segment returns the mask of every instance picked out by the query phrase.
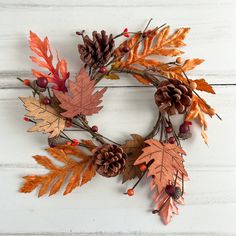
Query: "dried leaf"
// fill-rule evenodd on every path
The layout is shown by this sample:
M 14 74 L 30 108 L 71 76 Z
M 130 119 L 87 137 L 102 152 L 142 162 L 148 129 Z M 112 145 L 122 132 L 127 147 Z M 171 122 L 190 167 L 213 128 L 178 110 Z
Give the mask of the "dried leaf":
M 59 135 L 62 130 L 64 130 L 66 120 L 52 107 L 51 106 L 40 103 L 40 101 L 33 97 L 20 97 L 20 100 L 23 102 L 25 107 L 28 112 L 26 115 L 27 116 L 35 120 L 36 124 L 27 131 L 32 132 L 39 132 L 50 133 L 49 137 L 51 138 Z
M 170 223 L 173 213 L 176 214 L 178 214 L 178 209 L 173 199 L 174 198 L 170 198 L 165 201 L 167 201 L 164 206 L 159 213 L 160 216 L 162 220 L 165 225 L 169 223 Z
M 154 200 L 156 204 L 156 209 L 160 210 L 159 211 L 159 214 L 164 224 L 166 224 L 170 223 L 173 213 L 178 215 L 178 211 L 177 204 L 181 204 L 182 205 L 184 204 L 184 200 L 183 196 L 175 200 L 166 193 L 165 189 L 163 189 L 160 193 L 159 195 L 157 192 L 156 198 L 155 196 Z M 180 175 L 178 175 L 178 179 L 180 179 L 176 181 L 175 186 L 180 187 L 182 190 L 182 176 Z M 168 184 L 173 184 L 173 182 L 169 182 Z
M 163 63 L 154 67 L 155 71 L 159 72 L 160 74 L 165 76 L 171 79 L 177 79 L 188 85 L 189 84 L 188 81 L 182 73 L 191 70 L 192 70 L 198 65 L 205 61 L 203 59 L 195 58 L 193 59 L 189 59 L 184 62 L 183 65 L 180 66 L 180 65 L 167 64 Z
M 192 99 L 192 103 L 188 113 L 185 119 L 189 121 L 196 119 L 200 122 L 201 128 L 201 134 L 204 141 L 207 145 L 208 139 L 206 132 L 207 127 L 207 123 L 205 119 L 204 113 L 205 113 L 212 117 L 215 113 L 214 109 L 209 106 L 206 102 L 195 95 L 193 95 Z
M 54 89 L 56 89 L 63 92 L 67 91 L 65 84 L 67 79 L 69 78 L 69 73 L 67 70 L 67 63 L 65 59 L 60 60 L 58 54 L 57 55 L 57 62 L 58 60 L 56 67 L 53 66 L 53 57 L 49 42 L 47 37 L 45 37 L 43 41 L 38 37 L 39 36 L 31 31 L 30 32 L 30 39 L 29 41 L 31 50 L 39 57 L 32 56 L 30 57 L 32 61 L 36 63 L 39 66 L 48 70 L 51 73 L 43 73 L 36 70 L 32 70 L 33 75 L 37 77 L 46 77 L 50 83 L 55 83 Z M 38 58 L 42 58 L 42 60 L 40 59 Z
M 86 183 L 94 177 L 96 172 L 93 165 L 93 161 L 92 157 L 88 156 L 76 147 L 64 145 L 65 146 L 50 148 L 46 150 L 58 161 L 63 163 L 63 166 L 56 166 L 48 157 L 44 156 L 37 156 L 39 155 L 33 157 L 37 163 L 49 170 L 48 174 L 40 176 L 41 175 L 34 175 L 22 177 L 26 180 L 21 188 L 20 187 L 20 192 L 24 193 L 28 193 L 33 191 L 34 189 L 39 188 L 39 192 L 38 195 L 39 197 L 49 192 L 49 196 L 53 195 L 59 191 L 66 180 L 69 177 L 68 181 L 65 188 L 64 195 L 68 194 L 74 189 L 81 186 Z M 71 158 L 70 155 L 74 156 L 76 158 Z
M 187 59 L 184 63 L 182 67 L 183 72 L 184 71 L 188 71 L 192 70 L 197 66 L 204 62 L 204 59 L 195 58 L 193 59 Z
M 127 46 L 131 49 L 126 57 L 119 60 L 114 65 L 114 67 L 124 68 L 128 68 L 131 66 L 136 68 L 134 69 L 139 69 L 141 65 L 141 67 L 145 67 L 147 68 L 160 65 L 160 62 L 147 58 L 150 56 L 156 55 L 157 56 L 176 56 L 182 54 L 183 52 L 176 48 L 186 45 L 183 41 L 189 31 L 189 28 L 181 28 L 171 35 L 169 35 L 169 31 L 170 31 L 169 27 L 165 27 L 164 29 L 158 30 L 147 35 L 147 37 L 141 42 L 139 42 L 141 37 L 142 37 L 142 33 L 140 32 L 136 34 L 128 40 L 122 43 L 119 47 L 115 52 L 115 56 L 120 56 L 120 52 L 119 48 L 122 47 Z M 144 83 L 146 84 L 149 83 L 147 79 Z M 141 82 L 146 79 L 141 80 L 139 79 Z
M 81 140 L 81 144 L 82 143 L 88 147 L 88 148 L 91 152 L 98 147 L 92 142 L 94 141 L 91 140 Z
M 204 79 L 199 79 L 195 80 L 191 80 L 191 82 L 195 82 L 197 84 L 197 88 L 196 88 L 197 90 L 206 92 L 210 93 L 215 94 L 215 92 L 212 87 L 212 86 L 207 83 Z
M 119 80 L 120 78 L 117 74 L 111 73 L 110 73 L 104 77 L 107 79 L 112 80 Z
M 95 82 L 94 80 L 90 80 L 90 78 L 86 71 L 82 68 L 76 78 L 76 82 L 69 81 L 68 86 L 68 90 L 70 91 L 65 93 L 58 91 L 54 90 L 54 93 L 60 102 L 60 107 L 66 111 L 62 113 L 61 113 L 64 117 L 71 118 L 72 118 L 78 115 L 92 115 L 99 112 L 102 108 L 102 106 L 98 106 L 102 101 L 101 99 L 107 88 L 104 88 L 94 93 L 95 86 Z
M 131 134 L 132 140 L 127 140 L 123 146 L 122 144 L 122 147 L 124 151 L 128 156 L 128 160 L 127 158 L 125 169 L 123 173 L 123 179 L 122 183 L 123 183 L 136 177 L 141 177 L 141 172 L 138 166 L 134 166 L 134 163 L 137 159 L 142 153 L 142 150 L 145 146 L 145 139 L 141 136 L 137 134 Z
M 148 176 L 152 176 L 151 189 L 157 187 L 159 193 L 164 189 L 169 182 L 174 182 L 174 176 L 177 171 L 187 177 L 187 173 L 185 169 L 183 164 L 184 160 L 182 156 L 186 154 L 182 148 L 173 144 L 166 143 L 162 143 L 154 139 L 149 139 L 144 142 L 150 146 L 143 148 L 143 152 L 141 156 L 135 161 L 134 165 L 139 165 L 143 163 L 147 164 L 151 164 L 148 169 Z

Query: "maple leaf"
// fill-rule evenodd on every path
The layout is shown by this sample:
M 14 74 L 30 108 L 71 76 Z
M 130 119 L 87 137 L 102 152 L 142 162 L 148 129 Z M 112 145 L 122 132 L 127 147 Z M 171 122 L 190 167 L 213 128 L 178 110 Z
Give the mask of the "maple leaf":
M 102 106 L 98 106 L 102 101 L 101 99 L 107 88 L 104 88 L 94 93 L 95 85 L 95 81 L 90 79 L 89 75 L 87 73 L 84 68 L 82 68 L 76 78 L 76 82 L 68 81 L 68 88 L 69 92 L 64 93 L 56 90 L 53 91 L 55 95 L 60 102 L 60 107 L 66 111 L 61 114 L 65 117 L 72 118 L 78 115 L 92 115 L 99 112 L 102 108 Z
M 39 188 L 38 196 L 40 197 L 48 192 L 50 196 L 58 192 L 66 181 L 67 177 L 68 179 L 65 189 L 64 194 L 65 195 L 71 192 L 72 190 L 85 184 L 89 181 L 94 177 L 96 173 L 93 164 L 93 160 L 91 156 L 88 156 L 76 147 L 65 145 L 47 149 L 48 153 L 49 153 L 58 161 L 64 164 L 63 166 L 57 166 L 47 157 L 38 155 L 33 157 L 37 163 L 49 170 L 49 173 L 42 175 L 32 175 L 24 176 L 25 181 L 19 191 L 23 193 L 31 193 L 34 189 Z M 71 158 L 70 155 L 71 155 L 76 158 Z
M 137 134 L 131 134 L 132 140 L 127 140 L 122 146 L 122 148 L 124 151 L 128 156 L 127 160 L 126 161 L 125 169 L 123 173 L 123 179 L 122 183 L 123 183 L 136 177 L 141 177 L 141 172 L 138 166 L 135 166 L 134 163 L 137 159 L 142 153 L 142 150 L 145 146 L 145 139 L 141 136 Z
M 173 214 L 174 212 L 174 214 L 178 214 L 178 209 L 173 199 L 174 198 L 170 198 L 165 201 L 167 201 L 164 206 L 159 213 L 160 216 L 164 224 L 168 224 L 171 220 L 171 218 Z
M 177 171 L 187 177 L 187 173 L 185 169 L 183 164 L 184 160 L 182 156 L 186 154 L 182 148 L 173 144 L 166 143 L 162 143 L 154 139 L 149 139 L 144 142 L 150 146 L 144 147 L 142 155 L 134 162 L 134 165 L 139 165 L 144 163 L 150 165 L 148 169 L 148 176 L 152 176 L 151 189 L 157 188 L 159 193 L 164 189 L 169 182 L 174 182 L 174 176 Z
M 20 97 L 20 99 L 24 104 L 25 107 L 28 112 L 26 116 L 34 119 L 36 123 L 34 123 L 36 124 L 27 131 L 30 132 L 39 132 L 50 133 L 49 137 L 51 138 L 59 135 L 62 130 L 64 130 L 66 120 L 52 107 L 51 106 L 40 103 L 40 101 L 33 97 Z
M 182 205 L 184 204 L 184 200 L 183 196 L 175 200 L 166 193 L 165 189 L 163 189 L 160 193 L 159 195 L 158 193 L 154 199 L 154 200 L 156 204 L 156 209 L 160 210 L 159 211 L 159 214 L 164 224 L 166 224 L 170 223 L 173 213 L 178 215 L 178 211 L 177 204 L 181 204 Z M 178 180 L 176 183 L 176 186 L 181 187 L 181 185 Z M 179 178 L 182 178 L 182 176 L 179 176 Z M 171 184 L 171 182 L 168 183 Z
M 171 35 L 169 35 L 170 31 L 170 27 L 164 27 L 163 29 L 152 32 L 145 37 L 141 43 L 140 38 L 142 37 L 142 33 L 140 32 L 136 34 L 132 37 L 121 44 L 115 51 L 115 54 L 118 58 L 120 55 L 120 47 L 128 46 L 130 49 L 129 53 L 127 53 L 127 57 L 119 57 L 122 58 L 112 65 L 115 67 L 131 69 L 138 69 L 142 67 L 150 68 L 148 67 L 158 66 L 163 63 L 159 62 L 159 61 L 148 58 L 150 56 L 176 56 L 184 53 L 178 49 L 176 49 L 186 44 L 183 41 L 189 31 L 189 28 L 183 28 L 179 29 Z M 134 77 L 144 84 L 149 84 L 149 81 L 141 76 L 135 74 Z
M 42 77 L 43 77 L 47 78 L 49 82 L 54 83 L 55 83 L 54 89 L 65 92 L 67 89 L 65 85 L 66 81 L 69 77 L 69 73 L 67 70 L 67 63 L 65 59 L 60 60 L 60 59 L 57 53 L 57 63 L 55 68 L 53 65 L 53 56 L 47 36 L 42 40 L 38 37 L 39 36 L 31 31 L 30 32 L 30 39 L 29 41 L 31 50 L 40 58 L 33 56 L 30 56 L 31 60 L 39 66 L 48 70 L 51 73 L 43 73 L 33 69 L 32 71 L 33 75 L 37 77 L 37 78 Z M 44 59 L 42 60 L 38 58 Z

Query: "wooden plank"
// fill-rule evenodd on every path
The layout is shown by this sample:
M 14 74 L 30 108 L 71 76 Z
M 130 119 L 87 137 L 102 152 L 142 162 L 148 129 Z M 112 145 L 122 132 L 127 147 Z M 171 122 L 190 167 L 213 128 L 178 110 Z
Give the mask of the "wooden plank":
M 128 232 L 135 234 L 158 233 L 161 235 L 178 233 L 184 235 L 190 232 L 194 234 L 204 235 L 208 233 L 216 233 L 224 235 L 235 232 L 236 219 L 234 216 L 236 204 L 236 191 L 235 186 L 236 172 L 219 171 L 192 171 L 191 176 L 191 183 L 186 186 L 186 206 L 180 207 L 180 216 L 175 216 L 171 224 L 167 227 L 163 225 L 158 217 L 151 214 L 152 205 L 148 184 L 144 185 L 143 183 L 137 188 L 135 197 L 130 198 L 122 194 L 131 183 L 122 186 L 116 178 L 107 179 L 100 176 L 96 176 L 93 181 L 82 188 L 76 190 L 66 197 L 59 195 L 52 197 L 47 197 L 37 198 L 35 193 L 27 195 L 18 193 L 17 189 L 21 182 L 20 177 L 23 174 L 36 172 L 34 169 L 18 169 L 6 168 L 0 170 L 0 178 L 5 181 L 0 182 L 1 193 L 0 197 L 1 207 L 0 216 L 1 220 L 0 229 L 0 233 L 25 233 L 29 232 L 36 233 L 67 233 L 71 232 L 78 233 L 91 233 L 101 235 L 111 233 L 115 234 Z
M 126 27 L 132 30 L 137 30 L 144 27 L 147 21 L 150 17 L 154 18 L 153 25 L 165 23 L 169 24 L 174 28 L 187 25 L 193 28 L 187 40 L 189 47 L 186 48 L 186 54 L 183 58 L 196 57 L 205 58 L 207 62 L 202 65 L 194 72 L 194 76 L 209 76 L 210 82 L 214 84 L 235 84 L 235 77 L 236 73 L 235 69 L 234 60 L 236 53 L 234 45 L 236 38 L 235 28 L 236 16 L 234 12 L 236 1 L 184 1 L 177 4 L 176 1 L 148 1 L 140 0 L 134 3 L 127 1 L 114 1 L 111 5 L 110 1 L 100 1 L 94 0 L 92 1 L 54 1 L 50 2 L 26 1 L 19 3 L 15 1 L 0 2 L 0 7 L 1 11 L 0 18 L 0 46 L 1 50 L 0 59 L 0 87 L 14 87 L 18 85 L 15 82 L 14 77 L 19 74 L 24 77 L 29 75 L 32 65 L 28 58 L 30 54 L 27 43 L 28 32 L 31 29 L 36 32 L 42 37 L 48 35 L 53 45 L 60 53 L 60 55 L 68 59 L 70 71 L 74 73 L 78 71 L 80 66 L 76 46 L 80 41 L 74 32 L 83 29 L 88 31 L 104 29 L 115 34 L 119 33 Z M 118 85 L 130 85 L 130 82 L 124 80 L 120 82 L 111 84 Z M 145 16 L 140 18 L 143 14 L 145 11 Z
M 209 83 L 213 85 L 235 85 L 236 83 L 236 72 L 234 75 L 234 72 L 230 72 L 224 71 L 226 72 L 213 73 L 209 72 L 209 73 L 202 71 L 198 71 L 195 73 L 188 73 L 190 74 L 190 78 L 193 79 L 205 78 L 208 82 Z M 0 72 L 0 89 L 15 88 L 22 88 L 26 87 L 15 78 L 19 77 L 23 79 L 28 79 L 32 80 L 36 79 L 32 75 L 30 71 L 14 71 L 6 72 L 8 71 L 2 72 Z M 119 80 L 111 80 L 103 79 L 103 80 L 99 82 L 98 87 L 102 87 L 106 86 L 111 87 L 145 87 L 145 86 L 138 82 L 136 79 L 129 75 L 123 74 L 121 74 Z M 77 73 L 71 73 L 71 79 L 75 78 L 76 74 Z
M 171 3 L 171 6 L 176 6 L 183 7 L 194 6 L 202 4 L 205 6 L 211 6 L 229 4 L 235 5 L 233 0 L 210 0 L 206 1 L 202 0 L 191 0 L 193 1 L 184 0 L 178 3 L 172 0 L 161 0 L 157 1 L 153 0 L 137 0 L 133 1 L 125 0 L 113 0 L 112 2 L 108 0 L 99 1 L 97 0 L 89 0 L 85 1 L 81 0 L 69 0 L 71 1 L 63 0 L 51 0 L 50 2 L 43 0 L 39 2 L 36 0 L 23 0 L 19 2 L 16 0 L 8 0 L 7 2 L 1 1 L 0 3 L 0 7 L 5 8 L 10 8 L 21 7 L 28 8 L 35 7 L 39 8 L 40 7 L 44 8 L 53 7 L 55 8 L 60 7 L 66 8 L 67 7 L 75 7 L 79 8 L 84 7 L 114 7 L 112 6 L 121 7 L 125 7 L 129 6 L 136 7 L 144 7 L 163 6 L 168 7 Z
M 232 125 L 232 121 L 236 119 L 236 101 L 234 98 L 236 91 L 236 86 L 216 86 L 217 95 L 212 95 L 204 94 L 208 101 L 216 108 L 224 120 L 220 122 L 217 118 L 207 119 L 209 124 L 208 134 L 209 136 L 209 146 L 205 145 L 202 140 L 200 134 L 200 129 L 196 123 L 192 126 L 193 134 L 192 139 L 183 142 L 184 147 L 189 155 L 186 159 L 187 166 L 203 167 L 207 167 L 211 166 L 219 168 L 224 167 L 236 167 L 236 150 L 231 144 L 235 138 L 236 126 Z M 91 125 L 95 124 L 98 125 L 100 132 L 106 136 L 120 143 L 129 138 L 129 134 L 134 133 L 145 135 L 150 131 L 157 117 L 157 110 L 153 98 L 154 88 L 141 88 L 131 87 L 129 88 L 111 88 L 106 92 L 103 103 L 104 107 L 99 114 L 88 118 Z M 0 110 L 5 111 L 4 115 L 0 116 L 0 128 L 4 136 L 5 144 L 2 148 L 3 153 L 7 153 L 7 155 L 3 155 L 0 160 L 0 164 L 34 164 L 30 156 L 40 153 L 47 144 L 46 136 L 38 133 L 26 133 L 26 131 L 31 125 L 22 121 L 22 117 L 26 113 L 20 101 L 15 97 L 20 96 L 30 96 L 30 91 L 26 89 L 4 89 L 0 91 Z M 83 133 L 77 134 L 77 132 L 73 132 L 73 137 L 90 137 Z M 12 144 L 12 140 L 17 140 L 17 148 L 11 148 Z M 176 130 L 181 122 L 181 115 L 176 121 L 177 125 Z

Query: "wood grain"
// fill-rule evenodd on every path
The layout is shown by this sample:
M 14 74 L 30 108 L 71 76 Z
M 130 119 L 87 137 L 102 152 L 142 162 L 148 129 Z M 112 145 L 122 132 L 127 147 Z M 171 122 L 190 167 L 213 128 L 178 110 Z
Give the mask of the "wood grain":
M 17 1 L 0 2 L 0 7 L 1 11 L 0 18 L 0 46 L 1 50 L 0 59 L 0 80 L 5 81 L 5 76 L 11 75 L 15 76 L 19 70 L 21 76 L 27 76 L 31 69 L 32 65 L 28 57 L 29 55 L 27 38 L 30 29 L 36 32 L 42 37 L 48 35 L 53 47 L 59 50 L 61 56 L 68 59 L 70 72 L 76 73 L 79 69 L 79 57 L 76 47 L 80 39 L 74 33 L 79 30 L 85 29 L 89 32 L 95 29 L 99 30 L 104 28 L 108 31 L 118 34 L 126 27 L 133 31 L 137 30 L 144 27 L 149 18 L 154 17 L 153 25 L 166 23 L 170 24 L 173 29 L 183 26 L 190 26 L 192 29 L 187 40 L 186 57 L 198 57 L 206 59 L 206 62 L 198 68 L 195 74 L 200 76 L 211 75 L 211 83 L 218 84 L 235 83 L 235 77 L 236 73 L 234 63 L 236 52 L 234 45 L 236 38 L 236 15 L 234 14 L 235 6 L 234 1 L 190 1 L 181 1 L 181 4 L 177 4 L 173 1 L 145 1 L 141 0 L 130 3 L 130 1 L 113 1 L 112 4 L 107 1 L 54 1 L 28 1 L 17 2 Z

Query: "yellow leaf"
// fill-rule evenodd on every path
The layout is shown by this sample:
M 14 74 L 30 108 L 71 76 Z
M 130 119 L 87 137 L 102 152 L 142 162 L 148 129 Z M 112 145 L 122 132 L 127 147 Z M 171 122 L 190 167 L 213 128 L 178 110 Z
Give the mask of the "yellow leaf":
M 117 74 L 111 73 L 110 73 L 104 77 L 107 78 L 105 79 L 116 80 L 120 79 L 120 78 Z

